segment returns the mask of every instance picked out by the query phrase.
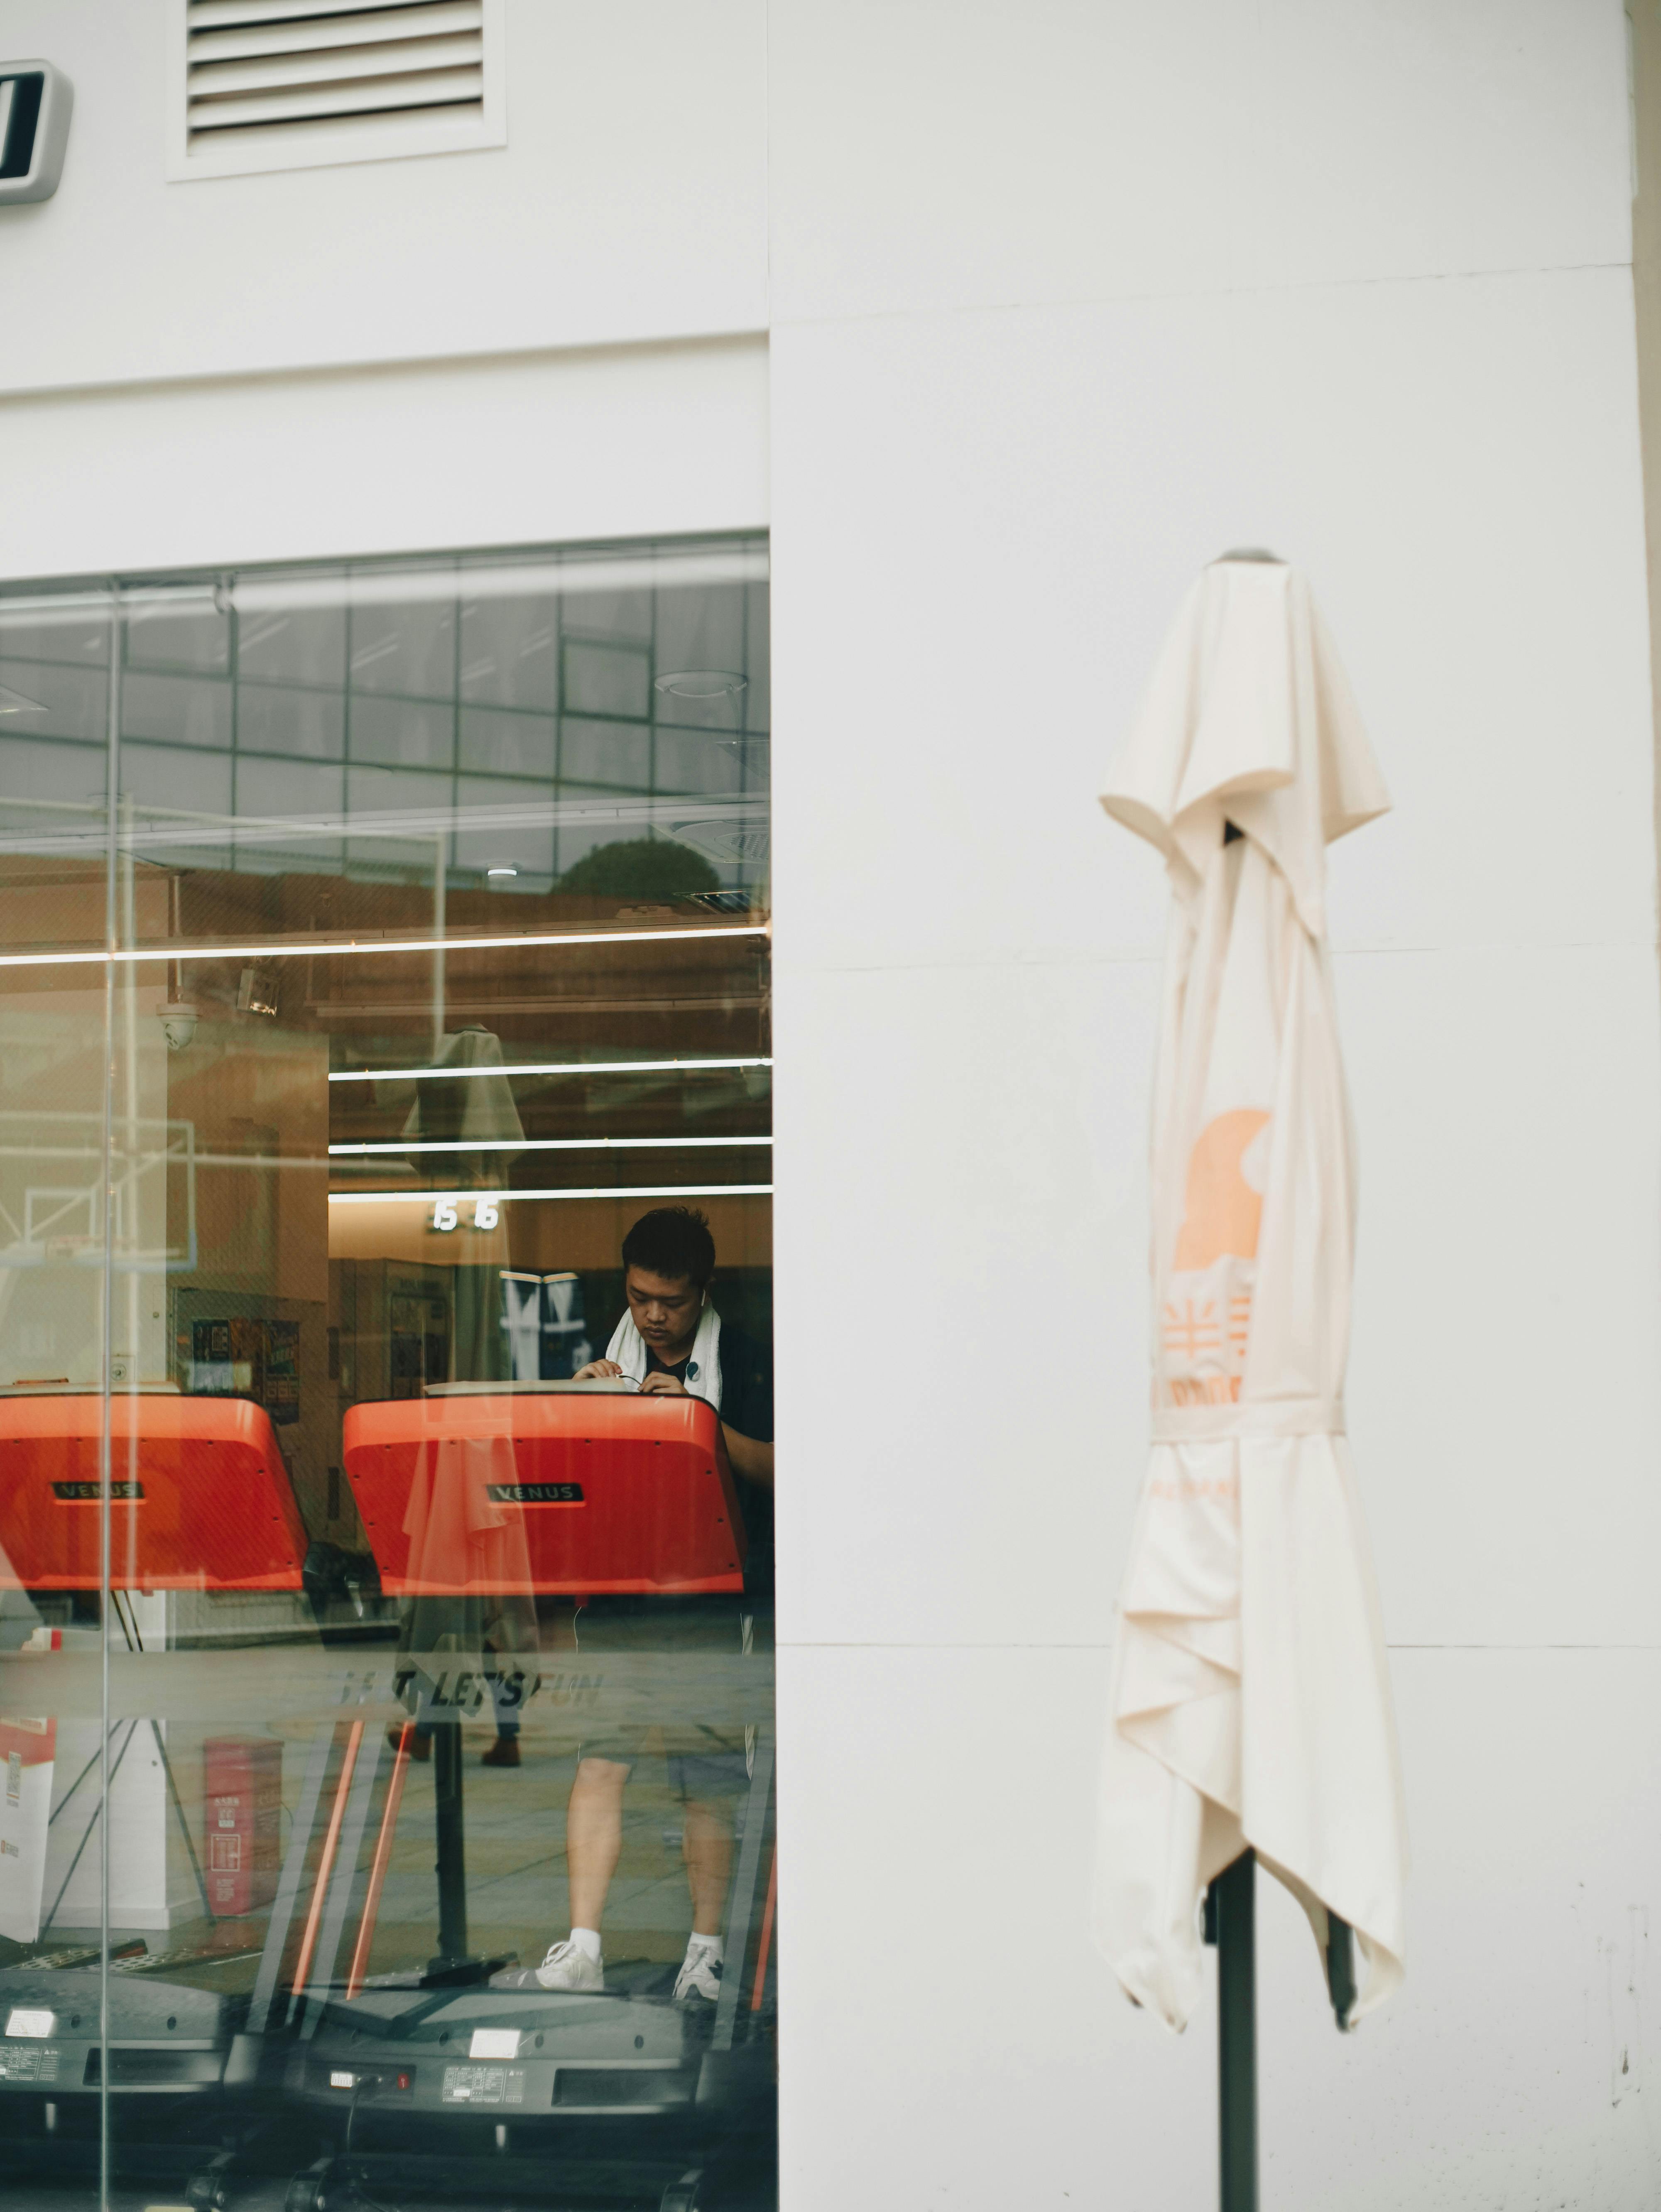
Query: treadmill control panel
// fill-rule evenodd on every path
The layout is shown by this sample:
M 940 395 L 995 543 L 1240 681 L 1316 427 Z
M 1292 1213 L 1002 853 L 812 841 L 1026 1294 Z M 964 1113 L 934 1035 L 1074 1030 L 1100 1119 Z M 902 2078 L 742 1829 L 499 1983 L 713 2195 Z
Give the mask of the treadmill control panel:
M 739 1594 L 744 1589 L 745 1528 L 715 1408 L 696 1395 L 516 1393 L 502 1390 L 356 1404 L 344 1415 L 342 1453 L 384 1593 L 395 1597 L 497 1594 Z
M 522 2106 L 525 2101 L 526 2069 L 490 2064 L 456 2064 L 445 2067 L 441 2097 L 445 2104 L 471 2104 L 481 2106 Z
M 56 2082 L 59 2076 L 59 2052 L 57 2046 L 32 2043 L 0 2043 L 0 2081 L 37 2082 Z

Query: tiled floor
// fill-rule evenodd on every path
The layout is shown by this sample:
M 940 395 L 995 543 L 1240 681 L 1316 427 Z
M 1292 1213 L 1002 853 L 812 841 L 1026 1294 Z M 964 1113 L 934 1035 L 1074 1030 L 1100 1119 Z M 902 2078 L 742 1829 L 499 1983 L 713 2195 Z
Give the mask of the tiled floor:
M 545 1747 L 526 1735 L 519 1769 L 488 1768 L 478 1763 L 491 1732 L 465 1730 L 464 1814 L 470 1948 L 488 1955 L 512 1949 L 530 1964 L 569 1929 L 565 1858 L 565 1807 L 576 1765 L 575 1750 Z M 635 1767 L 624 1796 L 623 1855 L 610 1893 L 604 1936 L 608 1958 L 678 1959 L 691 1925 L 690 1899 L 680 1852 L 681 1810 L 661 1755 L 648 1754 Z M 433 1765 L 411 1763 L 405 1788 L 370 1964 L 376 1973 L 419 1966 L 432 1954 L 436 1936 Z

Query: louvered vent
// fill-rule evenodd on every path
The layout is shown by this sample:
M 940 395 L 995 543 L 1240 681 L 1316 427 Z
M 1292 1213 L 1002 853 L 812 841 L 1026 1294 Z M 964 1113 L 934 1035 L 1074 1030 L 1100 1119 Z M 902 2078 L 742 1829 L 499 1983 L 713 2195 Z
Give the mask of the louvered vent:
M 182 146 L 176 139 L 173 174 L 218 173 L 502 143 L 499 90 L 500 0 L 174 0 L 182 21 Z

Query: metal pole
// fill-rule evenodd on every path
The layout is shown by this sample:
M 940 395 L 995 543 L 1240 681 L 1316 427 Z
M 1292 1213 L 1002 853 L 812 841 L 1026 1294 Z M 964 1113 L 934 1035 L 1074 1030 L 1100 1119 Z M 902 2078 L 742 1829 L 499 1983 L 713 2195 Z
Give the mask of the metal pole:
M 447 929 L 447 904 L 448 832 L 439 835 L 435 841 L 433 913 L 433 928 L 436 947 L 433 955 L 432 1004 L 433 1030 L 432 1056 L 435 1063 L 441 1058 L 447 1031 L 445 951 L 441 949 Z
M 115 1771 L 110 1759 L 110 1638 L 112 1539 L 112 1427 L 113 1286 L 115 1016 L 114 955 L 118 948 L 122 645 L 122 603 L 119 586 L 111 581 L 108 653 L 106 745 L 106 965 L 104 998 L 100 1396 L 99 1597 L 100 1733 L 99 1810 L 104 1816 L 100 1838 L 99 1903 L 99 2200 L 101 2212 L 109 2212 L 111 2172 L 110 2144 L 109 1965 L 111 1896 L 108 1805 Z
M 461 1731 L 459 1720 L 437 1721 L 433 1729 L 439 1920 L 438 1955 L 432 1965 L 438 1969 L 464 1961 L 468 1956 L 463 1808 L 463 1778 Z
M 129 1255 L 125 1330 L 129 1394 L 136 1396 L 139 1374 L 141 1279 L 137 1263 L 143 1240 L 138 1220 L 140 1156 L 139 1121 L 140 1096 L 137 970 L 130 967 L 123 992 L 125 1126 L 122 1185 L 127 1205 L 121 1225 Z M 119 799 L 120 832 L 119 852 L 121 942 L 130 949 L 137 945 L 134 822 L 131 795 L 122 793 Z M 136 1478 L 137 1439 L 136 1424 L 129 1429 L 127 1479 Z M 130 1509 L 127 1553 L 132 1554 Z M 164 1149 L 166 1106 L 162 1106 Z
M 1213 1884 L 1216 1944 L 1218 1948 L 1220 2173 L 1221 2212 L 1259 2212 L 1257 2119 L 1255 1925 L 1255 1855 L 1248 1849 Z
M 1325 1965 L 1329 1996 L 1336 2025 L 1340 2032 L 1347 2032 L 1357 1995 L 1353 1929 L 1341 1916 L 1329 1911 Z

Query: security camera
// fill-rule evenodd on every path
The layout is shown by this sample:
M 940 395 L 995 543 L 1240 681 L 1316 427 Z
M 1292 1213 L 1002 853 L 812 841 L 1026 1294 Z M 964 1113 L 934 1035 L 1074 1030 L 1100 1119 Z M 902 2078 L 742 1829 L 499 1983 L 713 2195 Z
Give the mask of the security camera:
M 167 1046 L 170 1052 L 183 1052 L 192 1044 L 196 1032 L 198 1017 L 195 1006 L 185 1003 L 168 1002 L 161 1009 L 160 1017 Z

